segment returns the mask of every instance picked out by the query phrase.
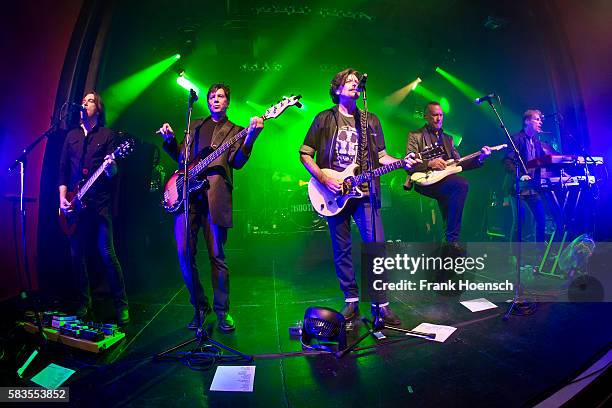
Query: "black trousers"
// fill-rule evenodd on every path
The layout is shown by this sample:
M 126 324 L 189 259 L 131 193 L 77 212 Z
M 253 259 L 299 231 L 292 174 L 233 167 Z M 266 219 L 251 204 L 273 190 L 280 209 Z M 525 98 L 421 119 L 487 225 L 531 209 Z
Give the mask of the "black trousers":
M 104 265 L 109 285 L 115 304 L 115 308 L 119 310 L 128 306 L 122 269 L 115 252 L 113 237 L 112 219 L 110 215 L 100 214 L 92 209 L 85 209 L 78 215 L 77 228 L 75 234 L 71 236 L 70 241 L 73 274 L 77 285 L 79 305 L 91 305 L 91 299 L 86 258 L 87 253 L 93 246 L 98 251 Z
M 447 242 L 458 242 L 460 236 L 462 216 L 463 210 L 469 187 L 468 181 L 464 178 L 455 174 L 448 176 L 439 182 L 429 186 L 415 186 L 415 190 L 419 193 L 436 200 L 440 209 L 445 225 L 445 234 Z
M 208 299 L 205 293 L 199 277 L 199 273 L 196 262 L 197 245 L 200 228 L 203 230 L 206 241 L 211 270 L 211 281 L 213 292 L 213 310 L 217 313 L 228 312 L 230 304 L 229 299 L 230 288 L 229 271 L 225 258 L 224 247 L 227 240 L 228 228 L 213 223 L 208 208 L 202 211 L 190 212 L 189 217 L 190 234 L 189 239 L 190 250 L 187 258 L 185 233 L 184 212 L 177 215 L 175 219 L 175 233 L 179 262 L 184 281 L 190 293 L 190 301 L 196 310 L 206 308 L 208 304 Z

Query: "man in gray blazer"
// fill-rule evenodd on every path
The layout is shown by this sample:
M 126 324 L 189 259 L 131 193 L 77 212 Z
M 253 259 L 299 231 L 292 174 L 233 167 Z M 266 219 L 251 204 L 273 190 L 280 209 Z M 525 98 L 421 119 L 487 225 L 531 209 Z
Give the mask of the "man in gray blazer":
M 429 102 L 424 108 L 424 119 L 428 122 L 425 126 L 409 133 L 407 145 L 407 153 L 420 153 L 427 147 L 436 144 L 443 146 L 445 152 L 444 156 L 429 160 L 423 160 L 423 163 L 413 168 L 410 172 L 425 172 L 433 170 L 444 170 L 446 166 L 446 161 L 450 159 L 459 160 L 460 156 L 454 144 L 452 137 L 444 132 L 442 128 L 444 113 L 438 102 Z M 446 227 L 445 236 L 446 240 L 449 244 L 457 246 L 459 240 L 463 210 L 468 190 L 468 181 L 459 175 L 453 174 L 429 186 L 416 186 L 415 190 L 419 193 L 437 200 Z M 462 164 L 464 170 L 480 167 L 485 159 L 492 153 L 488 146 L 484 146 L 479 156 Z M 412 188 L 409 175 L 405 185 L 406 189 Z

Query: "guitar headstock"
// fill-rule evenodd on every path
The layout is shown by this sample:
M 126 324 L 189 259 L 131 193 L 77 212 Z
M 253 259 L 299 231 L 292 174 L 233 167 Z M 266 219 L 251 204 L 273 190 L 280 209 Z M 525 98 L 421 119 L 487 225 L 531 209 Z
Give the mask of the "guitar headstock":
M 114 159 L 118 157 L 122 158 L 130 154 L 134 149 L 134 140 L 132 139 L 127 139 L 121 143 L 114 151 L 112 155 Z
M 302 95 L 294 96 L 287 97 L 283 97 L 281 101 L 267 109 L 262 117 L 264 120 L 272 118 L 276 118 L 282 114 L 287 108 L 294 105 L 301 109 L 302 104 L 299 101 Z
M 434 144 L 434 145 L 427 147 L 421 152 L 417 154 L 417 157 L 423 160 L 430 160 L 439 157 L 443 156 L 445 153 L 444 147 L 442 145 L 438 144 Z

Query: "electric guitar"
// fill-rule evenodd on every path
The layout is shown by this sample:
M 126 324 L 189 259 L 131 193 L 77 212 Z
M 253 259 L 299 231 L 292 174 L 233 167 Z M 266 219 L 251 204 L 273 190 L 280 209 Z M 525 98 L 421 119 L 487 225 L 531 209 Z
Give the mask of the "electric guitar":
M 446 160 L 446 168 L 442 170 L 432 170 L 425 172 L 416 172 L 411 175 L 411 181 L 420 186 L 428 186 L 436 183 L 442 180 L 449 175 L 458 173 L 463 171 L 461 164 L 466 162 L 480 155 L 481 151 L 479 151 L 457 160 L 453 159 Z M 496 151 L 507 147 L 507 144 L 502 144 L 491 147 L 491 151 Z
M 336 215 L 342 211 L 351 199 L 363 197 L 363 193 L 359 186 L 374 177 L 379 177 L 387 173 L 404 167 L 405 158 L 378 168 L 372 171 L 356 175 L 359 166 L 354 163 L 350 164 L 344 171 L 340 172 L 330 169 L 321 169 L 324 174 L 338 180 L 343 180 L 340 193 L 336 194 L 332 192 L 323 184 L 319 182 L 316 178 L 312 177 L 308 184 L 308 192 L 310 201 L 316 212 L 323 216 L 327 217 Z M 444 152 L 443 146 L 435 145 L 416 155 L 417 158 L 429 160 L 433 158 L 442 156 Z
M 66 198 L 71 204 L 70 208 L 65 210 L 60 208 L 58 211 L 60 227 L 66 235 L 71 236 L 76 230 L 76 222 L 78 214 L 86 206 L 83 202 L 83 198 L 102 173 L 104 172 L 104 163 L 102 163 L 94 173 L 85 181 L 79 182 L 74 191 L 66 193 Z M 128 139 L 123 142 L 109 155 L 112 160 L 125 157 L 133 151 L 134 140 Z
M 248 128 L 245 128 L 234 136 L 215 149 L 208 148 L 202 151 L 198 158 L 194 159 L 188 166 L 187 170 L 188 174 L 188 193 L 200 189 L 206 182 L 206 178 L 197 177 L 204 172 L 212 162 L 220 156 L 236 142 L 246 137 L 248 133 Z M 167 212 L 172 213 L 176 212 L 182 207 L 183 199 L 184 170 L 181 169 L 174 172 L 165 184 L 162 205 Z M 288 107 L 293 106 L 301 107 L 303 105 L 299 101 L 301 95 L 285 98 L 278 103 L 268 108 L 262 117 L 264 121 L 268 119 L 276 118 L 282 114 Z

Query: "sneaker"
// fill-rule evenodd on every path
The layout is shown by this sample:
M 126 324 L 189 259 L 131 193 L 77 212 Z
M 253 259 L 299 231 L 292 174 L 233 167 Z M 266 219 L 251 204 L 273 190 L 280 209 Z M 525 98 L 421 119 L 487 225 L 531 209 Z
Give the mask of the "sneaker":
M 391 308 L 387 305 L 388 306 L 383 306 L 379 307 L 380 316 L 383 320 L 386 325 L 396 326 L 401 324 L 400 318 L 395 314 Z M 376 320 L 376 306 L 372 305 L 371 313 Z
M 222 313 L 217 313 L 217 323 L 219 330 L 226 333 L 234 331 L 236 327 L 233 318 L 226 312 L 220 312 Z
M 127 307 L 123 307 L 117 311 L 117 322 L 119 326 L 123 326 L 129 323 L 130 320 L 129 311 Z
M 194 316 L 187 326 L 191 330 L 195 330 L 199 329 L 203 325 L 206 320 L 206 318 L 210 313 L 210 307 L 207 305 L 204 306 L 195 311 Z
M 344 316 L 345 320 L 349 321 L 358 317 L 359 317 L 359 302 L 346 302 L 340 313 Z

